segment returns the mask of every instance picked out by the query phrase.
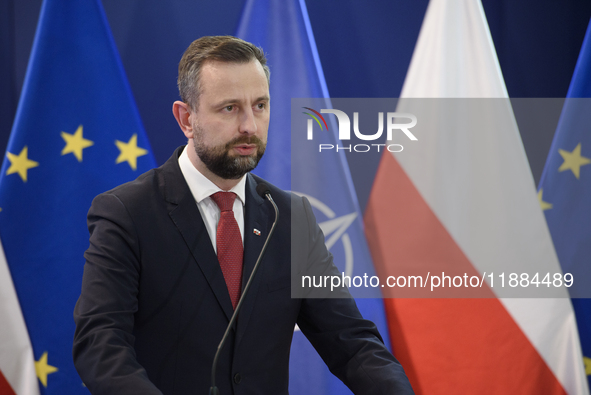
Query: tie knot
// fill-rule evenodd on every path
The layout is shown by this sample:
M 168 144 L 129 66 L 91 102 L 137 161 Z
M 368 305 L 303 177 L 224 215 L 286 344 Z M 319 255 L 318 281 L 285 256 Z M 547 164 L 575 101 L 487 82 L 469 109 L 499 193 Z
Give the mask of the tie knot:
M 233 211 L 233 206 L 236 196 L 236 194 L 232 192 L 218 192 L 211 195 L 211 197 L 219 208 L 221 212 L 228 211 Z

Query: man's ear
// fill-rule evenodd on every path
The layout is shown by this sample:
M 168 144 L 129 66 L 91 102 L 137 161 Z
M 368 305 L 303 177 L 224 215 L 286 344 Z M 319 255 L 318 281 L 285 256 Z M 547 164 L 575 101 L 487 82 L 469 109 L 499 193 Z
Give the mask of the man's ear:
M 191 109 L 189 105 L 181 101 L 175 101 L 172 108 L 173 114 L 185 136 L 189 139 L 193 139 L 193 129 L 192 124 L 190 119 L 191 113 Z

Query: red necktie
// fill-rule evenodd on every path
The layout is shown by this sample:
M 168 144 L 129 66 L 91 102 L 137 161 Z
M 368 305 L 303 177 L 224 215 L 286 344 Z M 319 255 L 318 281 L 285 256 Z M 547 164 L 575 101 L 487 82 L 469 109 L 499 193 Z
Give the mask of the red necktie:
M 241 288 L 243 257 L 243 248 L 242 239 L 238 224 L 234 216 L 233 210 L 233 206 L 236 196 L 234 192 L 218 192 L 210 196 L 221 210 L 220 217 L 217 228 L 216 239 L 217 254 L 219 263 L 229 292 L 233 307 L 235 308 L 240 298 Z

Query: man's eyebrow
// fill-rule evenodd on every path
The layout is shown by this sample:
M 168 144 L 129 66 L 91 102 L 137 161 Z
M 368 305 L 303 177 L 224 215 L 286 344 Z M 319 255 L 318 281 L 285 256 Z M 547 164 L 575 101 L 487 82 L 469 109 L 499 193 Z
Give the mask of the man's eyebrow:
M 237 103 L 239 101 L 236 99 L 227 99 L 225 100 L 224 100 L 214 104 L 213 107 L 224 107 L 228 105 Z
M 214 104 L 214 108 L 219 108 L 224 107 L 228 105 L 239 103 L 242 101 L 238 99 L 225 99 L 227 100 L 223 100 L 218 103 Z M 263 95 L 254 100 L 256 101 L 255 102 L 267 101 L 267 103 L 270 99 L 269 95 Z

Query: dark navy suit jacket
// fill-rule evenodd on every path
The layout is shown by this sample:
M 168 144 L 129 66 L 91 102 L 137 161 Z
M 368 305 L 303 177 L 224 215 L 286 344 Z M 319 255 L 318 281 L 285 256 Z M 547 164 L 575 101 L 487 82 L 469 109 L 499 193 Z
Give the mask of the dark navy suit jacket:
M 231 302 L 217 258 L 195 201 L 178 165 L 179 148 L 165 164 L 144 174 L 137 179 L 96 197 L 88 214 L 90 246 L 86 252 L 82 291 L 74 312 L 76 326 L 73 353 L 76 369 L 92 394 L 207 394 L 210 385 L 211 363 L 217 347 L 233 312 Z M 293 299 L 290 294 L 292 273 L 290 259 L 321 268 L 322 272 L 338 274 L 307 200 L 269 186 L 280 211 L 279 222 L 257 275 L 245 300 L 235 328 L 222 352 L 217 371 L 217 385 L 222 394 L 254 394 L 275 395 L 288 394 L 289 351 L 296 322 L 335 375 L 358 394 L 410 394 L 412 390 L 401 366 L 384 346 L 374 324 L 363 319 L 346 289 L 340 299 Z M 246 185 L 243 287 L 250 274 L 274 219 L 274 212 L 271 204 L 256 194 L 255 187 L 262 179 L 249 174 Z M 291 227 L 298 235 L 297 248 L 292 248 Z

